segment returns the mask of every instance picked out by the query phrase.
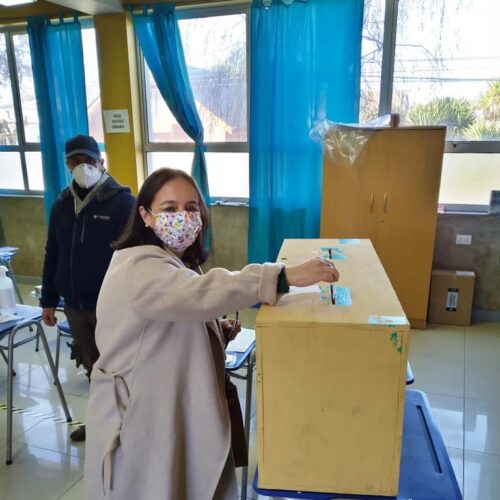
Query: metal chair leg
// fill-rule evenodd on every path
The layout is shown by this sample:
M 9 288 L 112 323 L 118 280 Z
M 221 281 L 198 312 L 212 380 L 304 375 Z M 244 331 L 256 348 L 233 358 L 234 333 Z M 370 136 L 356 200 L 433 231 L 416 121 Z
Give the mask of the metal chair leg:
M 14 341 L 16 332 L 28 326 L 25 322 L 24 324 L 14 328 L 9 336 L 8 347 L 8 376 L 7 399 L 7 428 L 6 465 L 12 464 L 12 424 L 13 402 L 13 378 L 12 374 L 13 368 L 13 356 L 15 343 Z M 41 339 L 52 375 L 53 375 L 61 404 L 66 417 L 67 422 L 71 422 L 72 419 L 67 406 L 66 400 L 59 381 L 52 358 L 46 337 L 42 327 L 39 321 L 33 321 L 28 325 L 34 326 L 37 330 L 37 334 Z M 33 340 L 33 336 L 30 340 Z
M 22 345 L 33 340 L 38 336 L 42 342 L 50 369 L 55 381 L 58 393 L 66 418 L 67 422 L 71 422 L 72 420 L 55 368 L 45 334 L 39 320 L 30 320 L 19 324 L 12 329 L 8 335 L 7 356 L 8 371 L 7 376 L 7 433 L 6 456 L 6 465 L 12 464 L 12 434 L 13 412 L 13 398 L 14 348 Z M 27 327 L 32 327 L 36 328 L 36 334 L 20 341 L 16 344 L 15 339 L 17 332 Z
M 12 371 L 13 373 L 14 336 L 16 332 L 12 331 L 9 337 L 8 346 L 8 364 L 7 387 L 7 429 L 6 464 L 8 465 L 12 464 L 12 416 L 13 410 L 13 378 Z
M 0 354 L 8 366 L 8 363 L 9 365 L 8 358 L 3 351 L 2 349 L 0 352 Z M 15 376 L 16 376 L 16 373 L 13 369 L 12 375 Z
M 55 362 L 55 370 L 58 375 L 59 366 L 60 350 L 61 333 L 61 330 L 57 327 L 56 347 Z M 56 383 L 54 379 L 54 384 Z
M 46 355 L 49 366 L 55 381 L 55 383 L 59 396 L 67 421 L 71 423 L 72 419 L 68 409 L 64 394 L 61 387 L 57 372 L 54 365 L 51 354 L 49 346 L 44 332 L 42 327 L 39 321 L 37 324 L 38 332 L 40 336 Z
M 256 358 L 254 350 L 250 355 L 247 364 L 246 387 L 245 416 L 245 438 L 247 446 L 247 452 L 249 453 L 250 424 L 251 418 L 252 392 L 253 376 L 253 372 Z M 242 468 L 242 477 L 241 500 L 246 500 L 247 496 L 248 468 L 248 466 Z
M 35 352 L 39 352 L 39 336 L 38 331 L 36 335 L 35 348 Z

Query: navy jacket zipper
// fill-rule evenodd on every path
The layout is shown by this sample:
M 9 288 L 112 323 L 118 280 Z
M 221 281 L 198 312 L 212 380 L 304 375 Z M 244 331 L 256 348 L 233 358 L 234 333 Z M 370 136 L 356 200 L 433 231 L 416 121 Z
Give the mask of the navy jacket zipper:
M 78 299 L 76 292 L 74 281 L 74 267 L 73 265 L 74 261 L 75 249 L 77 230 L 78 215 L 75 215 L 75 222 L 73 230 L 72 244 L 71 251 L 71 282 L 73 294 L 74 299 L 78 302 L 80 310 L 84 310 L 83 305 Z M 85 230 L 86 214 L 84 214 L 83 219 L 83 223 L 80 240 L 83 244 Z
M 83 224 L 81 233 L 80 242 L 83 243 L 84 243 L 84 238 L 86 223 L 86 214 L 84 214 L 83 219 Z
M 71 247 L 70 262 L 71 284 L 72 289 L 73 293 L 73 297 L 76 299 L 75 287 L 74 282 L 74 252 L 76 236 L 77 228 L 77 217 L 75 213 L 75 220 L 73 228 L 72 242 Z

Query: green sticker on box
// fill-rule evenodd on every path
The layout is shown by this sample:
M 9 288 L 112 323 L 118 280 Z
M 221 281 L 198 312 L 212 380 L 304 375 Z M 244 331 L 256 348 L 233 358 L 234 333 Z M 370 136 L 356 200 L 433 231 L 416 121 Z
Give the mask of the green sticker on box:
M 392 332 L 390 335 L 390 340 L 393 345 L 396 349 L 397 352 L 401 354 L 403 351 L 402 343 L 398 332 Z

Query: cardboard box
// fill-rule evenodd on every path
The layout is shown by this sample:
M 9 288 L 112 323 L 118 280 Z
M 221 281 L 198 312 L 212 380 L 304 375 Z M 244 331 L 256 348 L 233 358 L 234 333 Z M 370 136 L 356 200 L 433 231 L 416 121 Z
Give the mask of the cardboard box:
M 475 273 L 471 271 L 457 271 L 434 269 L 432 273 L 429 304 L 428 321 L 434 323 L 467 326 L 471 324 L 471 316 L 475 278 Z
M 333 260 L 342 277 L 333 290 L 327 285 L 293 289 L 273 307 L 262 305 L 256 320 L 259 459 L 259 486 L 263 488 L 298 491 L 339 492 L 348 494 L 396 496 L 398 492 L 409 334 L 409 324 L 390 282 L 369 240 L 299 239 L 284 241 L 278 260 L 288 264 L 299 262 L 313 255 L 324 255 Z

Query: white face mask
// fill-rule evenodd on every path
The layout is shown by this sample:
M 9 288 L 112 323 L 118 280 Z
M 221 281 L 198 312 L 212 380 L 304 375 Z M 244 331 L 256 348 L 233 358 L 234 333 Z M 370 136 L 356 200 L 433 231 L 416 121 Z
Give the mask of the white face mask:
M 76 183 L 82 188 L 88 189 L 94 186 L 98 182 L 101 177 L 103 173 L 100 168 L 86 163 L 82 163 L 73 168 L 72 175 Z

